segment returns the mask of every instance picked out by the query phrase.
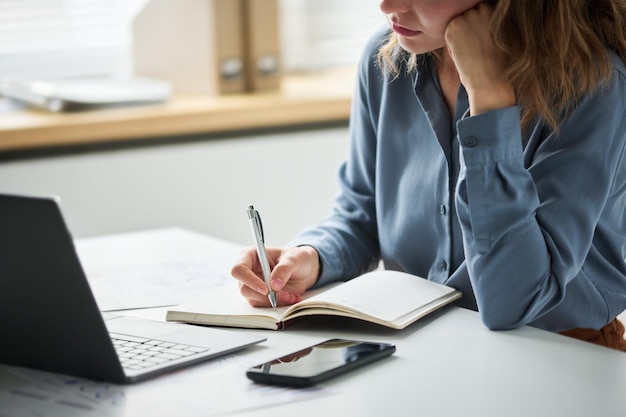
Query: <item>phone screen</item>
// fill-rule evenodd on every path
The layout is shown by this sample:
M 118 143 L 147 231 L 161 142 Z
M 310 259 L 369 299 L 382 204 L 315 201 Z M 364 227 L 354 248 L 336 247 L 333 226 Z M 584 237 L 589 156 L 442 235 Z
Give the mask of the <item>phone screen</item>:
M 247 376 L 254 381 L 263 383 L 307 387 L 314 385 L 319 382 L 366 364 L 393 354 L 396 346 L 387 343 L 369 342 L 341 339 L 332 339 L 324 342 L 259 365 L 248 370 Z

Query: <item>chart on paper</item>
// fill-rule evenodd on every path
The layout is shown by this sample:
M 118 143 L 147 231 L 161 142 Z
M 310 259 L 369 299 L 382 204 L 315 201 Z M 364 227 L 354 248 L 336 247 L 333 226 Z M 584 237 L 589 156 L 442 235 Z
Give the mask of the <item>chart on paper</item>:
M 109 265 L 87 269 L 86 274 L 100 310 L 109 311 L 166 306 L 176 305 L 199 294 L 231 281 L 230 277 L 215 268 L 210 262 L 194 260 L 185 261 L 181 260 L 127 265 Z

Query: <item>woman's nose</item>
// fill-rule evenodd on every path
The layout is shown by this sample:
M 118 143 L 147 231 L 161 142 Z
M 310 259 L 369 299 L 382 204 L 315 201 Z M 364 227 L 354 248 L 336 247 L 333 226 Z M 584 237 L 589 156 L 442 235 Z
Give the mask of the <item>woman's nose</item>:
M 382 12 L 386 14 L 406 12 L 405 11 L 409 8 L 410 0 L 382 0 L 379 7 Z

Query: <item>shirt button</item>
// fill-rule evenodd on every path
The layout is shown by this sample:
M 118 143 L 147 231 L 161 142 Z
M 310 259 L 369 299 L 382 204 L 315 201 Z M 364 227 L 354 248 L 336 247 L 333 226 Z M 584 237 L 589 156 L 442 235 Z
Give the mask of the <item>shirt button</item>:
M 465 138 L 464 137 L 463 144 L 464 146 L 469 147 L 474 147 L 478 144 L 478 140 L 474 137 L 473 136 L 469 136 Z
M 447 270 L 447 263 L 445 261 L 441 261 L 439 264 L 439 269 L 443 271 Z
M 442 204 L 441 206 L 440 204 L 439 211 L 440 213 L 443 217 L 446 213 L 446 206 Z

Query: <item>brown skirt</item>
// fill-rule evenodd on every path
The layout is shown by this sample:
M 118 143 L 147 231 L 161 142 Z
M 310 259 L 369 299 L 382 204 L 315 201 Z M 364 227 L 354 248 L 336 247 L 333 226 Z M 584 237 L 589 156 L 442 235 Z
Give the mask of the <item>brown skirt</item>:
M 615 319 L 602 328 L 598 330 L 583 328 L 577 328 L 562 332 L 560 334 L 570 337 L 607 347 L 626 352 L 626 341 L 624 338 L 625 329 L 623 324 L 616 318 Z

